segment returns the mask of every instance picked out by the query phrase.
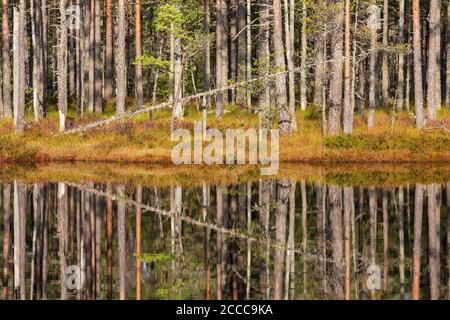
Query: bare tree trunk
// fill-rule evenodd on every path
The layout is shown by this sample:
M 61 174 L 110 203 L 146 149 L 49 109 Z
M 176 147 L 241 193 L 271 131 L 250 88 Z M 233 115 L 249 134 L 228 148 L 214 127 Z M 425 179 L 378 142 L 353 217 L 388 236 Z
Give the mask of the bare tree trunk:
M 377 39 L 378 35 L 377 34 L 378 14 L 375 0 L 372 0 L 371 10 L 370 15 L 371 22 L 370 31 L 370 44 L 369 67 L 369 100 L 368 123 L 368 127 L 373 128 L 375 124 L 375 113 L 377 101 L 376 93 L 377 81 L 377 62 L 378 58 Z
M 58 60 L 58 99 L 59 121 L 59 125 L 60 131 L 65 131 L 66 127 L 67 105 L 67 35 L 66 12 L 66 0 L 60 0 L 59 5 L 60 20 L 59 33 Z
M 135 54 L 137 59 L 142 55 L 142 42 L 141 9 L 141 0 L 136 0 L 135 3 Z M 143 108 L 143 89 L 142 68 L 142 64 L 136 62 L 135 69 L 135 73 L 136 95 L 136 105 L 138 109 Z
M 94 17 L 93 15 L 94 23 L 94 80 L 94 109 L 95 113 L 102 114 L 102 59 L 101 55 L 102 55 L 101 49 L 102 45 L 101 36 L 101 18 L 100 20 L 101 7 L 100 5 L 101 1 L 95 1 L 94 8 Z
M 414 87 L 415 97 L 416 119 L 416 125 L 418 129 L 422 129 L 424 127 L 423 94 L 422 66 L 421 38 L 420 8 L 420 0 L 412 0 L 413 8 L 413 39 L 414 61 Z
M 405 60 L 405 55 L 401 50 L 398 57 L 398 68 L 397 91 L 397 111 L 404 111 L 404 97 L 405 93 L 404 86 L 405 78 L 404 80 Z M 399 45 L 403 46 L 405 42 L 404 30 L 405 24 L 405 0 L 399 0 L 399 22 L 398 41 Z
M 270 72 L 270 57 L 269 42 L 270 38 L 269 17 L 269 5 L 268 0 L 261 0 L 260 7 L 259 6 L 260 14 L 260 26 L 259 30 L 260 34 L 260 43 L 258 52 L 259 68 L 259 76 L 261 77 L 268 76 Z M 259 96 L 259 124 L 261 128 L 267 128 L 272 125 L 271 117 L 269 113 L 270 103 L 270 84 L 264 81 L 263 86 L 264 86 Z
M 440 109 L 441 103 L 441 0 L 430 0 L 429 36 L 428 57 L 428 67 L 427 86 L 428 90 L 427 95 L 428 117 L 431 120 L 436 120 L 437 114 L 437 110 Z
M 227 21 L 227 5 L 226 0 L 216 0 L 216 86 L 219 88 L 227 86 L 228 70 L 228 54 L 227 49 L 228 39 L 226 31 Z M 216 98 L 216 118 L 220 118 L 223 114 L 223 106 L 228 103 L 228 91 L 217 93 Z
M 211 32 L 210 19 L 211 21 L 210 14 L 210 0 L 203 0 L 204 10 L 205 15 L 204 16 L 204 32 L 208 38 L 207 39 L 203 53 L 203 91 L 208 92 L 211 88 L 210 82 L 211 78 L 211 43 L 210 38 Z M 206 103 L 204 107 L 209 109 L 211 104 L 211 98 L 206 96 Z
M 5 117 L 12 117 L 11 90 L 11 82 L 10 49 L 10 39 L 9 22 L 10 6 L 8 0 L 2 0 L 2 58 L 3 62 L 2 79 L 3 109 L 3 113 Z
M 295 78 L 293 58 L 293 47 L 294 43 L 291 42 L 292 38 L 291 34 L 290 25 L 290 10 L 293 10 L 295 8 L 289 8 L 289 0 L 284 0 L 285 24 L 284 22 L 285 30 L 286 56 L 287 65 L 288 71 L 288 91 L 289 97 L 288 101 L 291 120 L 291 130 L 296 132 L 297 128 L 295 109 Z
M 381 86 L 383 105 L 385 108 L 388 104 L 389 96 L 389 85 L 390 81 L 389 74 L 389 56 L 388 52 L 389 38 L 389 5 L 388 0 L 384 0 L 383 19 L 383 45 L 382 68 L 382 75 Z
M 13 86 L 14 92 L 13 96 L 14 112 L 14 123 L 16 132 L 22 132 L 24 127 L 25 96 L 25 77 L 26 73 L 25 70 L 25 46 L 26 48 L 25 15 L 26 9 L 25 0 L 19 0 L 19 7 L 14 7 L 14 21 L 13 44 Z
M 450 3 L 448 3 L 447 8 L 447 25 L 446 46 L 446 88 L 445 92 L 446 104 L 447 107 L 450 107 Z
M 306 2 L 302 0 L 302 13 L 301 36 L 301 60 L 300 83 L 300 100 L 301 110 L 305 111 L 307 107 L 307 26 L 306 22 L 307 20 L 307 13 Z M 291 0 L 291 20 L 294 20 L 295 1 Z M 295 34 L 294 30 L 291 30 L 291 36 L 292 50 L 294 50 L 295 46 L 294 38 Z M 322 39 L 318 39 L 319 44 Z M 295 22 L 291 21 L 291 25 Z M 321 59 L 322 55 L 318 58 Z
M 251 0 L 247 0 L 247 13 L 246 18 L 247 18 L 246 47 L 246 77 L 247 81 L 251 81 L 249 80 L 252 79 L 252 40 L 251 35 L 252 37 L 251 12 Z M 246 93 L 246 105 L 249 110 L 251 107 L 252 99 L 251 90 L 247 90 Z
M 351 103 L 352 98 L 351 85 L 352 76 L 351 73 L 351 54 L 350 31 L 351 18 L 350 13 L 350 0 L 345 0 L 345 48 L 344 87 L 344 109 L 343 126 L 344 134 L 352 134 L 353 130 L 354 109 Z
M 182 104 L 180 101 L 183 95 L 183 71 L 182 52 L 181 37 L 175 37 L 174 46 L 174 99 L 173 116 L 172 114 L 173 119 L 182 119 L 184 116 L 184 109 Z
M 333 60 L 331 69 L 332 75 L 330 83 L 330 99 L 329 122 L 329 135 L 335 135 L 339 134 L 341 126 L 342 102 L 343 93 L 342 90 L 343 68 L 343 31 L 344 11 L 343 0 L 336 0 L 336 11 L 334 14 L 334 19 L 335 31 L 332 35 L 332 58 Z
M 125 113 L 125 104 L 127 87 L 126 86 L 126 54 L 125 49 L 126 45 L 125 41 L 126 23 L 125 0 L 118 0 L 118 27 L 117 50 L 116 68 L 117 82 L 117 102 L 116 113 L 119 115 Z
M 281 74 L 276 77 L 275 83 L 276 85 L 276 99 L 277 109 L 279 113 L 279 127 L 282 135 L 290 134 L 292 131 L 292 119 L 288 104 L 287 105 L 286 82 L 286 74 Z M 282 19 L 281 0 L 273 0 L 273 38 L 274 46 L 275 66 L 278 71 L 283 71 L 286 69 L 285 56 L 285 52 L 283 42 L 282 25 L 283 17 Z
M 105 40 L 104 77 L 104 90 L 103 95 L 104 99 L 108 100 L 112 98 L 114 93 L 113 90 L 113 67 L 114 63 L 113 58 L 114 55 L 113 50 L 113 26 L 112 9 L 112 5 L 111 0 L 105 0 Z
M 44 88 L 44 78 L 47 76 L 44 72 L 44 59 L 43 36 L 43 27 L 42 4 L 42 0 L 30 0 L 33 8 L 32 20 L 33 40 L 32 38 L 33 47 L 33 101 L 35 121 L 37 121 L 44 116 L 45 103 Z

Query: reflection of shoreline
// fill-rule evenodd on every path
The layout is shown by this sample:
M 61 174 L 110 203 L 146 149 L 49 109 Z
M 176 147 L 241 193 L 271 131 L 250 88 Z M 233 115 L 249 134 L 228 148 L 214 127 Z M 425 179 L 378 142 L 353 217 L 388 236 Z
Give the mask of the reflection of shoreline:
M 400 164 L 338 164 L 332 165 L 310 164 L 281 164 L 279 175 L 272 177 L 260 177 L 258 167 L 254 166 L 192 166 L 138 165 L 92 163 L 48 163 L 35 166 L 0 166 L 0 178 L 3 182 L 18 179 L 31 183 L 53 181 L 57 182 L 64 181 L 76 183 L 88 180 L 97 182 L 120 183 L 126 184 L 139 183 L 143 185 L 169 186 L 175 183 L 185 187 L 194 186 L 200 187 L 204 180 L 211 184 L 244 182 L 255 180 L 287 177 L 294 180 L 306 180 L 312 182 L 322 182 L 343 185 L 376 186 L 391 186 L 410 183 L 446 183 L 450 181 L 450 163 L 442 163 L 420 164 L 416 163 Z

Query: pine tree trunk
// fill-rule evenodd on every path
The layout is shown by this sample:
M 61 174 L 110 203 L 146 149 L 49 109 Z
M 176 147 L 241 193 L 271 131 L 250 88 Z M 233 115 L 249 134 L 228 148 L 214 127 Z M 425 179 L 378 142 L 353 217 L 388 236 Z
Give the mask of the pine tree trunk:
M 206 42 L 205 47 L 203 51 L 203 91 L 208 92 L 211 87 L 210 83 L 211 77 L 211 43 L 209 39 L 211 34 L 210 17 L 210 0 L 203 0 L 204 10 L 205 15 L 204 18 L 204 32 L 208 38 Z M 209 95 L 206 99 L 206 103 L 205 107 L 209 109 L 211 101 Z
M 351 54 L 350 31 L 351 18 L 350 13 L 350 6 L 351 8 L 350 0 L 346 0 L 345 3 L 345 56 L 344 79 L 344 101 L 343 105 L 344 109 L 343 124 L 343 128 L 344 134 L 352 134 L 353 128 L 354 110 L 351 103 L 351 81 L 352 77 L 351 72 Z
M 223 73 L 224 56 L 222 52 L 226 50 L 227 47 L 223 48 L 224 41 L 225 33 L 225 23 L 226 15 L 225 18 L 222 14 L 224 5 L 223 2 L 225 0 L 216 0 L 216 86 L 219 88 L 223 86 L 224 81 L 223 79 L 227 77 Z M 220 118 L 223 113 L 223 107 L 225 96 L 224 92 L 219 92 L 216 96 L 216 118 Z
M 25 96 L 25 81 L 26 83 L 25 74 L 25 39 L 26 35 L 25 28 L 25 15 L 26 9 L 25 0 L 19 0 L 19 7 L 14 7 L 14 16 L 13 49 L 13 87 L 14 91 L 13 95 L 14 113 L 14 123 L 16 132 L 22 132 L 24 127 Z
M 283 38 L 282 25 L 283 21 L 281 5 L 281 0 L 273 0 L 273 38 L 274 48 L 275 66 L 278 72 L 286 70 L 285 53 L 283 42 Z M 279 115 L 279 128 L 282 135 L 290 134 L 292 131 L 292 122 L 291 115 L 287 101 L 287 94 L 286 90 L 287 86 L 285 74 L 281 74 L 276 77 L 275 83 L 276 87 L 276 104 Z
M 3 113 L 5 117 L 11 117 L 13 113 L 12 114 L 11 93 L 11 81 L 10 48 L 10 42 L 9 19 L 9 15 L 10 9 L 8 0 L 2 0 L 2 55 L 3 64 L 2 77 L 3 109 Z
M 306 26 L 307 13 L 306 4 L 303 0 L 302 7 L 302 13 L 301 36 L 301 60 L 300 83 L 300 102 L 301 110 L 305 111 L 307 107 L 307 65 L 306 67 L 307 61 L 307 24 Z M 323 53 L 321 52 L 318 63 L 323 63 Z M 292 46 L 294 49 L 295 45 L 294 47 L 293 34 L 291 37 Z M 321 39 L 319 39 L 318 42 L 321 43 Z M 291 10 L 295 10 L 292 7 Z M 291 29 L 291 35 L 293 32 Z M 319 70 L 321 67 L 319 65 Z
M 100 5 L 101 1 L 95 1 L 94 10 L 94 58 L 94 94 L 94 109 L 95 113 L 102 114 L 102 60 L 101 54 L 102 56 L 101 48 L 102 44 L 101 37 L 101 21 L 100 17 L 101 9 Z
M 67 105 L 67 35 L 66 12 L 66 0 L 60 0 L 59 3 L 60 22 L 59 29 L 58 58 L 57 64 L 58 70 L 58 99 L 59 121 L 59 125 L 60 131 L 65 131 L 66 127 Z
M 398 68 L 397 91 L 397 111 L 404 111 L 404 82 L 405 56 L 403 52 L 400 52 L 398 59 Z M 405 0 L 399 0 L 399 30 L 398 39 L 399 45 L 403 46 L 405 41 L 404 37 L 405 15 Z
M 428 67 L 427 86 L 428 90 L 427 95 L 428 117 L 431 120 L 436 120 L 437 112 L 441 105 L 441 7 L 440 0 L 430 0 L 429 36 L 428 57 Z
M 343 32 L 344 12 L 344 8 L 342 0 L 336 0 L 336 12 L 334 13 L 335 31 L 332 35 L 332 65 L 331 70 L 332 74 L 330 84 L 330 99 L 329 122 L 329 135 L 335 135 L 339 134 L 341 126 L 340 124 L 342 111 L 343 85 Z
M 118 27 L 117 50 L 116 68 L 117 80 L 117 100 L 116 113 L 121 114 L 125 112 L 125 102 L 127 89 L 126 86 L 126 57 L 125 48 L 126 44 L 125 40 L 126 24 L 125 0 L 118 0 Z
M 295 78 L 293 58 L 293 44 L 291 41 L 292 39 L 290 27 L 290 10 L 294 9 L 289 7 L 288 0 L 284 0 L 285 24 L 284 22 L 285 30 L 286 56 L 288 71 L 288 91 L 289 97 L 288 102 L 289 106 L 289 110 L 291 118 L 291 130 L 295 131 L 297 128 L 295 108 Z
M 136 0 L 135 5 L 135 52 L 136 58 L 142 56 L 142 34 L 141 11 L 141 0 Z M 143 108 L 143 85 L 142 64 L 137 63 L 135 66 L 135 72 L 136 94 L 136 105 L 138 109 Z
M 377 47 L 377 36 L 378 14 L 376 5 L 376 1 L 372 0 L 370 17 L 371 21 L 370 32 L 370 44 L 369 67 L 369 100 L 368 123 L 368 127 L 373 128 L 375 124 L 375 115 L 377 100 L 376 94 L 377 82 L 377 62 L 378 58 Z
M 237 76 L 239 67 L 237 59 L 238 57 L 238 40 L 236 39 L 238 31 L 238 4 L 237 0 L 231 0 L 230 7 L 230 39 L 231 37 L 230 45 L 230 67 L 229 74 L 230 78 L 233 82 L 237 82 Z M 230 90 L 231 92 L 231 98 L 230 102 L 235 105 L 236 101 L 236 89 L 234 88 Z
M 259 8 L 260 12 L 260 26 L 259 28 L 260 38 L 258 54 L 259 66 L 259 77 L 264 77 L 269 75 L 270 71 L 270 54 L 269 47 L 270 29 L 268 25 L 269 23 L 269 6 L 268 0 L 261 0 Z M 263 88 L 260 93 L 259 98 L 259 124 L 260 128 L 268 128 L 271 126 L 272 122 L 269 110 L 270 106 L 270 84 L 267 80 L 263 80 Z
M 413 0 L 412 5 L 413 3 L 413 39 L 414 61 L 414 87 L 415 97 L 416 119 L 416 125 L 418 129 L 422 129 L 424 126 L 423 96 L 422 64 L 421 39 L 420 7 L 420 0 Z
M 103 96 L 106 101 L 112 98 L 114 94 L 113 85 L 113 69 L 114 63 L 113 54 L 114 56 L 113 47 L 113 26 L 112 9 L 112 5 L 111 0 L 105 0 L 105 41 L 104 74 L 104 89 Z
M 239 34 L 237 40 L 237 81 L 242 82 L 246 80 L 246 75 L 244 71 L 244 67 L 246 64 L 247 43 L 246 32 L 243 30 L 248 27 L 247 22 L 247 9 L 246 0 L 238 0 L 237 19 L 237 31 Z M 246 89 L 242 87 L 236 89 L 236 103 L 242 106 L 246 104 Z
M 247 16 L 246 14 L 247 19 L 246 46 L 246 78 L 249 82 L 252 78 L 252 38 L 251 5 L 251 0 L 247 0 Z M 251 108 L 252 100 L 252 94 L 251 89 L 247 89 L 249 90 L 246 90 L 246 105 L 249 110 Z
M 389 56 L 388 52 L 389 38 L 389 5 L 388 0 L 384 0 L 383 19 L 383 45 L 382 68 L 382 81 L 381 85 L 383 104 L 384 108 L 388 105 L 389 95 L 389 80 L 390 82 L 389 73 Z

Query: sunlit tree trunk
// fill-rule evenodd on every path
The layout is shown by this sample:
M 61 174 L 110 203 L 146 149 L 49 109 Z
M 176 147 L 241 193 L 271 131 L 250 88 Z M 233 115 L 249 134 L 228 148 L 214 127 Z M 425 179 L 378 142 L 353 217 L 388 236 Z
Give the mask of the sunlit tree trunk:
M 418 129 L 422 129 L 424 127 L 423 94 L 422 66 L 421 38 L 420 8 L 420 0 L 412 0 L 413 12 L 412 18 L 413 22 L 413 44 L 414 58 L 414 87 L 415 97 L 416 119 L 416 125 Z
M 125 102 L 127 93 L 126 76 L 126 54 L 125 50 L 126 46 L 125 38 L 126 26 L 126 13 L 125 0 L 118 0 L 118 26 L 117 45 L 116 68 L 116 82 L 117 100 L 116 113 L 119 115 L 125 113 Z
M 399 53 L 398 58 L 398 67 L 397 90 L 397 111 L 404 111 L 404 97 L 405 91 L 404 87 L 405 81 L 404 77 L 405 63 L 405 56 L 403 48 Z M 398 42 L 402 47 L 405 43 L 405 35 L 404 37 L 405 29 L 405 0 L 399 0 L 399 7 L 398 38 Z
M 259 76 L 261 77 L 268 76 L 270 72 L 270 57 L 269 42 L 270 38 L 269 17 L 269 5 L 268 0 L 261 0 L 259 8 L 260 12 L 260 26 L 259 28 L 260 38 L 258 54 L 259 66 Z M 270 85 L 267 80 L 263 81 L 264 87 L 259 96 L 259 124 L 261 128 L 269 128 L 272 124 L 272 117 L 269 110 L 270 106 Z
M 203 91 L 208 92 L 211 87 L 210 83 L 211 77 L 211 43 L 210 39 L 211 33 L 210 0 L 203 0 L 204 20 L 204 34 L 208 37 L 206 41 L 205 46 L 203 50 Z M 204 99 L 206 99 L 206 103 L 203 107 L 210 109 L 211 99 L 209 96 Z
M 286 51 L 286 57 L 288 72 L 288 93 L 289 97 L 288 101 L 289 109 L 291 120 L 291 130 L 295 131 L 297 128 L 295 109 L 295 78 L 293 58 L 293 51 L 294 43 L 291 42 L 292 39 L 291 34 L 290 25 L 290 11 L 295 9 L 289 7 L 289 0 L 284 0 L 284 24 Z M 306 36 L 303 33 L 302 37 Z
M 343 33 L 344 11 L 343 0 L 335 0 L 335 4 L 336 12 L 334 12 L 334 23 L 336 27 L 332 36 L 332 43 L 331 48 L 332 54 L 331 71 L 332 73 L 330 83 L 330 97 L 329 120 L 329 124 L 328 133 L 331 135 L 335 135 L 339 134 L 341 126 L 341 122 L 343 90 Z
M 112 98 L 114 93 L 113 90 L 113 68 L 114 64 L 113 51 L 113 28 L 112 5 L 112 0 L 105 0 L 105 43 L 104 72 L 104 90 L 103 95 L 104 99 L 108 100 Z
M 388 49 L 389 43 L 389 0 L 384 0 L 383 3 L 384 4 L 383 9 L 383 37 L 382 42 L 383 46 L 382 65 L 382 75 L 381 86 L 383 105 L 384 107 L 388 106 L 390 81 L 389 66 L 389 53 Z
M 350 6 L 351 8 L 350 0 L 346 0 L 345 3 L 345 51 L 344 74 L 344 100 L 343 105 L 344 109 L 343 124 L 343 128 L 344 134 L 352 134 L 353 129 L 354 110 L 351 101 L 352 101 L 351 82 L 352 77 L 351 72 L 351 52 L 350 31 L 351 17 Z
M 16 132 L 22 132 L 24 127 L 25 97 L 25 85 L 26 87 L 25 78 L 26 73 L 25 70 L 25 49 L 26 45 L 25 18 L 25 10 L 26 12 L 25 0 L 20 0 L 18 7 L 14 7 L 14 15 L 13 24 L 14 28 L 13 37 L 13 95 L 14 117 L 14 123 Z
M 10 49 L 10 35 L 9 26 L 10 6 L 8 0 L 2 0 L 2 69 L 2 83 L 3 105 L 3 115 L 6 117 L 11 117 L 13 113 L 12 111 L 11 96 L 11 82 Z
M 142 34 L 141 11 L 141 0 L 136 0 L 135 3 L 135 55 L 137 59 L 142 55 Z M 143 107 L 143 87 L 142 64 L 138 63 L 135 66 L 136 103 L 137 108 L 139 109 Z
M 371 25 L 369 26 L 370 32 L 370 43 L 369 66 L 369 100 L 368 123 L 368 127 L 370 128 L 374 127 L 375 123 L 375 113 L 377 101 L 376 91 L 377 85 L 377 66 L 378 56 L 377 41 L 378 33 L 377 35 L 378 16 L 378 12 L 376 4 L 376 0 L 371 0 L 371 4 L 370 15 Z
M 60 22 L 59 31 L 58 61 L 58 99 L 59 121 L 59 125 L 60 131 L 65 131 L 66 127 L 67 107 L 67 36 L 66 13 L 66 0 L 60 0 L 59 5 Z
M 286 71 L 285 52 L 283 41 L 283 35 L 282 28 L 283 18 L 281 6 L 281 0 L 273 0 L 273 37 L 274 47 L 275 65 L 277 72 Z M 279 74 L 276 78 L 275 82 L 276 86 L 276 103 L 279 114 L 279 127 L 282 135 L 290 134 L 292 130 L 292 119 L 287 101 L 286 82 L 286 74 Z
M 441 32 L 441 0 L 430 0 L 429 32 L 428 60 L 427 93 L 428 119 L 432 120 L 436 120 L 437 115 L 437 111 L 441 106 Z

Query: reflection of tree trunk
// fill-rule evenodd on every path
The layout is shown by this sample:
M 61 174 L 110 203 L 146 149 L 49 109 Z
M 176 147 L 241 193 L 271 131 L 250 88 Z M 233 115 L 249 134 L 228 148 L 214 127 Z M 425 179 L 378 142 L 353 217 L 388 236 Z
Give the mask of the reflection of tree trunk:
M 82 264 L 84 265 L 85 273 L 86 295 L 87 299 L 92 299 L 92 273 L 93 275 L 92 265 L 91 260 L 92 262 L 92 235 L 90 214 L 91 208 L 91 200 L 90 202 L 91 195 L 87 192 L 83 191 L 83 204 L 84 202 L 83 211 L 83 243 L 84 259 Z
M 239 281 L 237 273 L 238 264 L 237 257 L 238 247 L 238 243 L 237 245 L 238 239 L 234 237 L 230 239 L 230 256 L 232 272 L 231 278 L 231 282 L 232 300 L 239 300 L 239 295 L 238 291 Z M 236 194 L 231 194 L 230 211 L 230 228 L 234 230 L 238 229 L 237 228 L 238 220 L 237 212 L 238 208 L 238 200 Z M 237 193 L 235 189 L 233 193 Z
M 383 216 L 383 258 L 384 262 L 383 267 L 383 289 L 385 293 L 386 294 L 387 294 L 388 286 L 388 272 L 389 268 L 388 255 L 389 237 L 389 233 L 388 228 L 389 228 L 388 213 L 388 197 L 387 190 L 383 190 L 383 198 L 382 202 Z
M 252 233 L 252 209 L 251 205 L 252 195 L 252 183 L 248 181 L 247 186 L 247 233 L 250 237 Z M 247 239 L 247 257 L 246 286 L 246 299 L 248 300 L 250 299 L 251 277 L 251 243 L 250 239 Z
M 269 234 L 270 212 L 270 199 L 271 181 L 260 181 L 259 201 L 260 211 L 260 221 L 261 227 L 264 232 L 265 237 L 266 241 L 266 245 L 265 252 L 260 262 L 260 285 L 263 296 L 268 300 L 270 292 L 269 279 L 269 251 L 270 239 Z
M 276 215 L 276 223 L 275 227 L 276 237 L 277 246 L 275 250 L 274 261 L 274 300 L 282 300 L 283 284 L 283 277 L 284 255 L 284 249 L 280 246 L 284 246 L 286 241 L 286 218 L 288 210 L 290 187 L 290 181 L 285 179 L 278 182 L 278 196 Z
M 344 231 L 345 253 L 345 299 L 350 301 L 351 297 L 350 295 L 351 291 L 351 259 L 350 255 L 351 249 L 351 218 L 353 207 L 353 188 L 347 186 L 344 190 Z
M 439 238 L 437 237 L 438 231 L 440 227 L 437 223 L 437 188 L 438 188 L 436 184 L 432 184 L 427 187 L 428 191 L 428 216 L 429 238 L 429 260 L 430 282 L 431 300 L 439 300 L 439 282 L 440 282 L 438 274 L 439 257 L 437 251 L 438 251 L 437 246 L 438 246 Z
M 447 245 L 448 251 L 450 248 L 450 183 L 447 183 L 446 189 L 447 191 L 447 212 L 448 210 L 447 219 L 448 226 L 447 229 Z M 447 254 L 448 274 L 450 274 L 450 254 Z M 450 300 L 450 277 L 448 277 L 448 300 Z
M 223 260 L 222 253 L 222 235 L 219 231 L 217 234 L 217 241 L 216 272 L 216 296 L 217 300 L 223 300 L 222 293 L 222 258 Z M 216 187 L 216 223 L 218 228 L 222 228 L 223 218 L 223 195 L 221 187 Z
M 9 264 L 10 244 L 11 240 L 10 227 L 10 219 L 11 209 L 10 202 L 11 192 L 11 188 L 10 184 L 5 184 L 3 188 L 3 197 L 2 201 L 3 209 L 3 226 L 4 230 L 3 235 L 3 263 L 2 284 L 3 290 L 2 292 L 3 300 L 6 300 L 8 296 L 8 284 Z
M 121 301 L 126 299 L 126 245 L 125 212 L 126 209 L 124 201 L 119 200 L 117 204 L 118 226 L 118 247 L 119 269 L 119 297 Z M 118 186 L 117 190 L 119 197 L 123 197 L 125 194 L 125 186 Z
M 317 185 L 317 208 L 318 212 L 317 214 L 318 246 L 319 266 L 319 278 L 323 280 L 323 288 L 324 294 L 326 291 L 327 284 L 326 281 L 326 194 L 327 188 L 321 185 Z
M 210 301 L 211 295 L 211 284 L 210 280 L 211 278 L 210 261 L 211 257 L 210 238 L 211 231 L 209 227 L 205 227 L 204 230 L 205 234 L 204 235 L 204 248 L 205 270 L 205 299 Z M 210 187 L 204 181 L 202 192 L 202 203 L 203 209 L 202 207 L 204 221 L 207 226 L 210 222 L 209 212 L 210 202 Z
M 413 270 L 412 293 L 412 300 L 420 300 L 420 292 L 421 260 L 422 220 L 423 210 L 423 196 L 424 188 L 420 183 L 416 185 L 415 195 L 414 234 L 413 259 Z
M 141 300 L 142 296 L 141 295 L 142 292 L 141 287 L 141 274 L 142 270 L 141 255 L 141 208 L 138 204 L 136 207 L 136 253 L 135 251 L 136 259 L 136 300 Z M 142 186 L 139 185 L 136 190 L 136 202 L 140 204 L 142 201 Z
M 306 254 L 308 250 L 307 247 L 307 234 L 308 230 L 307 225 L 307 196 L 306 183 L 302 180 L 301 187 L 302 209 L 302 248 L 305 254 Z M 303 292 L 306 296 L 307 292 L 307 268 L 306 259 L 303 259 Z M 294 203 L 295 201 L 295 189 L 294 191 Z M 292 239 L 292 244 L 294 241 L 294 239 Z
M 25 281 L 26 245 L 25 241 L 26 221 L 26 214 L 27 192 L 26 187 L 22 182 L 14 181 L 14 276 L 14 286 L 16 291 L 19 290 L 19 297 L 21 300 L 25 300 Z
M 399 212 L 398 210 L 399 224 L 399 268 L 400 290 L 400 294 L 402 301 L 405 297 L 405 256 L 404 223 L 404 191 L 403 187 L 399 187 Z
M 106 210 L 106 230 L 107 252 L 107 272 L 108 294 L 108 299 L 111 300 L 113 296 L 113 254 L 112 250 L 113 240 L 113 212 L 112 214 L 113 206 L 112 199 L 107 197 Z M 107 187 L 107 192 L 109 193 L 113 190 L 109 184 Z
M 58 252 L 60 267 L 60 274 L 61 296 L 61 300 L 67 300 L 67 290 L 66 277 L 67 273 L 66 252 L 67 221 L 67 189 L 65 183 L 58 183 L 58 229 L 59 247 Z
M 329 186 L 330 208 L 330 225 L 331 231 L 332 253 L 333 260 L 334 266 L 334 279 L 335 298 L 340 300 L 344 300 L 344 293 L 343 289 L 344 285 L 343 272 L 343 253 L 342 242 L 343 238 L 342 225 L 342 188 L 335 186 Z
M 373 187 L 369 189 L 369 200 L 370 222 L 370 253 L 369 257 L 370 265 L 372 268 L 376 266 L 376 259 L 377 237 L 377 215 L 378 209 L 376 189 Z M 374 301 L 376 292 L 374 287 L 369 294 Z
M 296 205 L 295 201 L 296 183 L 295 181 L 291 181 L 292 186 L 290 191 L 289 200 L 289 224 L 288 245 L 288 249 L 286 257 L 286 277 L 285 288 L 285 300 L 289 300 L 289 291 L 291 299 L 295 298 L 294 297 L 294 288 L 295 266 L 295 217 Z M 303 202 L 302 212 L 304 213 L 302 216 L 302 223 L 306 225 L 306 198 Z M 304 271 L 305 273 L 306 264 L 304 261 Z M 304 225 L 303 224 L 303 232 L 307 226 Z M 304 181 L 302 187 L 302 198 L 303 196 L 303 189 Z M 306 240 L 305 235 L 304 236 L 304 245 Z M 306 275 L 304 272 L 304 280 L 306 279 Z M 305 285 L 305 291 L 306 289 L 306 281 L 304 281 Z

